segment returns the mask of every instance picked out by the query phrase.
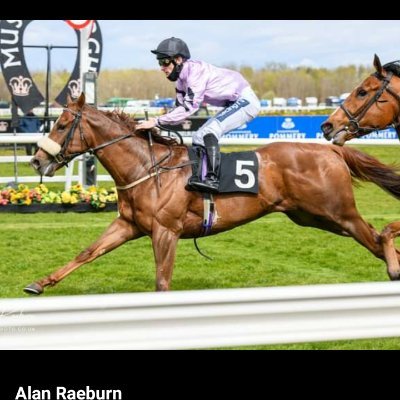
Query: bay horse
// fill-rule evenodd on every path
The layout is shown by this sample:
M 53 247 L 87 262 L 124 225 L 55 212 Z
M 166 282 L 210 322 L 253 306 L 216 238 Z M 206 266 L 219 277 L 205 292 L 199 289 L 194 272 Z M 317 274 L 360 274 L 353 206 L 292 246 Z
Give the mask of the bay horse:
M 326 139 L 331 140 L 335 144 L 341 146 L 352 139 L 364 136 L 374 131 L 385 129 L 389 127 L 394 127 L 400 140 L 400 61 L 390 62 L 382 66 L 379 58 L 375 53 L 373 63 L 375 71 L 361 82 L 349 95 L 341 105 L 322 123 L 321 128 Z M 394 244 L 394 238 L 400 235 L 400 222 L 395 222 L 386 226 L 382 233 L 381 237 L 385 244 L 388 261 L 396 267 L 397 259 Z
M 341 105 L 322 123 L 321 128 L 326 139 L 331 141 L 337 145 L 343 146 L 345 142 L 354 138 L 358 138 L 375 131 L 385 129 L 393 125 L 400 139 L 400 61 L 391 62 L 382 66 L 379 57 L 375 54 L 373 63 L 375 71 L 361 82 L 349 95 Z
M 55 171 L 65 165 L 73 158 L 88 151 L 95 154 L 101 163 L 114 179 L 118 190 L 118 216 L 97 240 L 64 266 L 46 277 L 26 286 L 25 291 L 32 294 L 40 294 L 46 286 L 53 286 L 79 267 L 109 252 L 128 241 L 137 239 L 145 235 L 151 237 L 156 267 L 156 291 L 165 291 L 170 289 L 177 244 L 179 238 L 195 238 L 201 236 L 203 215 L 203 198 L 201 193 L 184 190 L 191 173 L 191 167 L 188 160 L 188 148 L 153 132 L 154 145 L 152 158 L 147 132 L 135 131 L 135 121 L 124 113 L 100 111 L 85 103 L 85 97 L 82 93 L 76 102 L 69 100 L 48 136 L 38 142 L 39 148 L 30 163 L 40 175 L 53 176 Z M 352 187 L 353 178 L 373 182 L 400 200 L 400 177 L 392 167 L 384 165 L 374 158 L 357 150 L 330 145 L 276 142 L 259 148 L 255 151 L 259 165 L 258 177 L 259 187 L 258 194 L 214 194 L 217 217 L 214 221 L 210 234 L 214 234 L 234 228 L 273 212 L 282 212 L 299 225 L 313 227 L 353 238 L 378 258 L 387 262 L 387 270 L 391 280 L 400 280 L 399 252 L 387 247 L 380 234 L 368 223 L 362 219 L 356 208 Z M 155 163 L 161 170 L 159 187 L 154 171 Z

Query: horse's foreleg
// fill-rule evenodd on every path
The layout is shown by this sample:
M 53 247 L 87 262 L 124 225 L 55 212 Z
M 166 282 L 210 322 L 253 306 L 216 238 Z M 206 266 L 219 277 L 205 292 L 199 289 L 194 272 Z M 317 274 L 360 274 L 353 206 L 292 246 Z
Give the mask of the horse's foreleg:
M 391 280 L 400 280 L 400 267 L 399 263 L 400 257 L 400 252 L 395 248 L 394 241 L 395 238 L 400 235 L 400 221 L 388 224 L 383 230 L 381 234 L 381 239 L 387 264 L 388 274 Z
M 158 224 L 153 230 L 152 239 L 153 249 L 156 265 L 156 291 L 166 291 L 170 289 L 170 287 L 175 259 L 177 243 L 179 239 L 179 235 L 172 231 Z
M 26 293 L 35 294 L 40 294 L 43 292 L 43 288 L 49 285 L 53 286 L 63 279 L 68 275 L 81 266 L 92 261 L 106 253 L 111 251 L 127 241 L 141 237 L 143 234 L 132 224 L 120 218 L 116 218 L 98 240 L 83 251 L 80 254 L 67 264 L 50 275 L 42 279 L 27 286 L 24 290 Z

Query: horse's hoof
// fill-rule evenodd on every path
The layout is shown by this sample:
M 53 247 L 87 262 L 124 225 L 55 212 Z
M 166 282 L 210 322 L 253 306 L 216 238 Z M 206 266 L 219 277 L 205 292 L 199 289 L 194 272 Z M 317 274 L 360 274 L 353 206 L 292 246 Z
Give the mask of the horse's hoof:
M 43 289 L 42 286 L 36 283 L 33 283 L 24 288 L 24 292 L 28 294 L 37 295 L 39 295 L 43 293 Z
M 400 280 L 400 271 L 389 271 L 389 277 L 391 281 L 396 281 Z

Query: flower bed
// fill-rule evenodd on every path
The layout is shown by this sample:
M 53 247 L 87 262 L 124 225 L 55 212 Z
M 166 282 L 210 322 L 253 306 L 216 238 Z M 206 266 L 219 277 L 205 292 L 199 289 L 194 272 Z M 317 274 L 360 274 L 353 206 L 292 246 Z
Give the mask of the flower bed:
M 117 192 L 114 187 L 109 191 L 103 188 L 97 188 L 92 186 L 85 190 L 80 184 L 72 186 L 69 191 L 50 192 L 45 185 L 41 184 L 32 189 L 23 184 L 19 184 L 17 188 L 7 187 L 0 189 L 0 212 L 20 212 L 24 213 L 43 212 L 63 212 L 72 211 L 77 212 L 100 211 L 104 210 L 109 211 L 113 211 L 117 210 Z
M 86 212 L 117 211 L 117 203 L 107 203 L 104 207 L 100 208 L 95 208 L 88 204 L 80 203 L 75 205 L 57 204 L 34 204 L 29 206 L 13 205 L 11 204 L 3 206 L 0 206 L 0 213 L 4 212 L 7 213 L 23 213 L 54 212 L 58 213 L 73 212 L 81 213 Z

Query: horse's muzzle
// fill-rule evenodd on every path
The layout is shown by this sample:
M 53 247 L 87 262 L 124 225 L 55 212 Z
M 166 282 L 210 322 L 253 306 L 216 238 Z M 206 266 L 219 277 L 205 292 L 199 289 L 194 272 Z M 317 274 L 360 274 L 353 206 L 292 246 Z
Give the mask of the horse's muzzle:
M 332 138 L 332 134 L 334 130 L 332 123 L 328 122 L 325 122 L 321 124 L 321 129 L 326 140 L 331 140 Z
M 35 157 L 33 157 L 30 162 L 31 167 L 36 171 L 38 172 L 40 170 L 41 166 L 41 164 L 39 159 Z
M 54 176 L 54 174 L 57 168 L 57 164 L 48 160 L 45 160 L 38 157 L 33 157 L 30 162 L 31 167 L 40 175 L 42 176 L 46 176 L 50 177 Z

